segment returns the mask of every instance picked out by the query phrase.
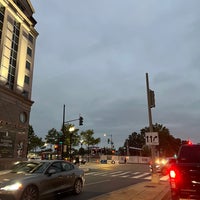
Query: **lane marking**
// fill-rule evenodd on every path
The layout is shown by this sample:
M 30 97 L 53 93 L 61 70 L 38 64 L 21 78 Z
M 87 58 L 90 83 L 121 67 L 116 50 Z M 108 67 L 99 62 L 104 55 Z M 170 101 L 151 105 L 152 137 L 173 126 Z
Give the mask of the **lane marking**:
M 112 181 L 110 179 L 106 179 L 108 180 L 101 181 L 90 183 L 86 184 L 88 183 L 84 184 L 87 186 L 96 184 Z
M 135 176 L 131 177 L 133 178 L 140 178 L 150 174 L 151 173 L 145 173 Z

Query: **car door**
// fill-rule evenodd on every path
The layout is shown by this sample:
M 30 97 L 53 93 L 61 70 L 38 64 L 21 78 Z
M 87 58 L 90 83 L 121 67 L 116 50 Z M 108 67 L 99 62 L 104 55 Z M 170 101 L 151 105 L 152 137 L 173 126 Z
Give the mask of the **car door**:
M 62 162 L 63 172 L 64 172 L 63 174 L 64 182 L 64 186 L 65 188 L 69 188 L 73 186 L 74 184 L 75 179 L 76 175 L 74 168 L 74 167 L 75 166 L 70 163 L 66 162 Z
M 59 162 L 54 161 L 56 162 L 52 162 L 50 166 L 48 168 L 45 173 L 45 177 L 40 183 L 41 188 L 40 189 L 42 195 L 46 195 L 52 193 L 54 193 L 62 189 L 63 182 L 63 172 L 61 162 L 57 161 Z M 49 171 L 53 170 L 54 170 L 55 173 L 49 174 Z

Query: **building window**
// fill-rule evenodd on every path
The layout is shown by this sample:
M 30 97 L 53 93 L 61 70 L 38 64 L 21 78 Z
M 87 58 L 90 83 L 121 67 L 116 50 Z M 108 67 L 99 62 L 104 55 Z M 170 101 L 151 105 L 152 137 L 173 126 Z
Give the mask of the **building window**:
M 31 58 L 32 56 L 32 50 L 29 46 L 27 49 L 27 53 Z
M 22 93 L 22 97 L 23 96 L 26 98 L 28 98 L 29 93 L 27 93 L 29 92 L 24 90 Z
M 30 79 L 26 74 L 25 77 L 24 81 L 27 85 L 28 83 L 29 85 Z
M 28 40 L 33 44 L 33 37 L 30 33 L 28 36 Z
M 4 7 L 0 5 L 0 44 L 1 42 L 2 33 L 3 25 L 4 17 L 5 7 Z
M 30 71 L 31 65 L 32 64 L 28 61 L 26 61 L 26 69 Z
M 19 40 L 20 28 L 20 24 L 18 22 L 14 21 L 13 22 L 12 26 L 13 26 L 12 38 L 11 51 L 9 64 L 8 81 L 9 88 L 12 89 L 14 88 L 15 76 L 17 60 L 17 56 Z

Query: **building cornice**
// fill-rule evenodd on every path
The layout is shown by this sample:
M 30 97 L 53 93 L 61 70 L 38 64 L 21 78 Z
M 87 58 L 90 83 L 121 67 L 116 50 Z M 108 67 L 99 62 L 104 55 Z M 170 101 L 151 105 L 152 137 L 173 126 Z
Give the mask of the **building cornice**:
M 16 100 L 20 100 L 18 101 L 25 103 L 26 105 L 33 106 L 31 105 L 35 102 L 25 97 L 21 94 L 17 93 L 13 91 L 8 88 L 7 88 L 4 86 L 0 85 L 0 92 L 1 94 L 5 94 L 16 99 Z

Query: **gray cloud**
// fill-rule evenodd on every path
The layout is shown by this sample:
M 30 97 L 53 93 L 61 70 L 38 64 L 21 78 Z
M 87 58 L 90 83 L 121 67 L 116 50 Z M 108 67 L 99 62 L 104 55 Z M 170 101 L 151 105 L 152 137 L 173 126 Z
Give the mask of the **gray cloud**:
M 148 125 L 145 72 L 149 74 L 150 87 L 155 91 L 156 99 L 156 107 L 152 110 L 153 120 L 166 126 L 174 136 L 184 139 L 190 138 L 199 142 L 198 132 L 200 128 L 199 121 L 200 116 L 199 103 L 200 97 L 199 93 L 200 87 L 199 75 L 200 71 L 199 48 L 199 40 L 200 30 L 198 25 L 200 21 L 199 8 L 200 4 L 198 0 L 189 1 L 183 0 L 172 0 L 168 1 L 150 0 L 135 1 L 107 0 L 98 1 L 92 0 L 79 1 L 61 0 L 57 2 L 50 0 L 37 1 L 31 0 L 36 12 L 34 16 L 38 22 L 36 28 L 40 34 L 37 41 L 32 98 L 35 102 L 32 109 L 30 122 L 37 134 L 44 136 L 50 128 L 60 129 L 62 121 L 62 112 L 63 104 L 66 104 L 67 114 L 66 119 L 76 118 L 81 113 L 84 118 L 84 126 L 80 130 L 94 129 L 96 137 L 103 137 L 103 133 L 112 134 L 117 147 L 122 146 L 124 141 L 133 131 L 137 131 Z

